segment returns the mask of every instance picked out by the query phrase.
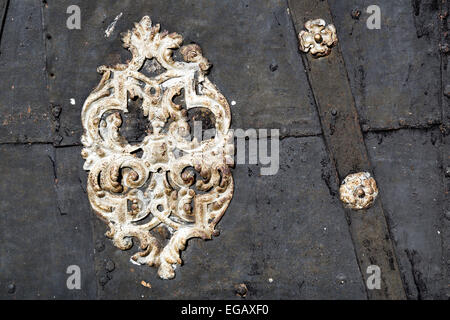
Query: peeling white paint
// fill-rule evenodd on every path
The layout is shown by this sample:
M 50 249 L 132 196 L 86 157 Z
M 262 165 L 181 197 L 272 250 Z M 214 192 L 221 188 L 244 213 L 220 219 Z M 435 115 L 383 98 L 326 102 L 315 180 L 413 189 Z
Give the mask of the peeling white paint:
M 113 21 L 107 28 L 105 31 L 105 37 L 108 38 L 114 30 L 115 26 L 117 22 L 123 14 L 122 11 L 121 13 L 117 15 Z

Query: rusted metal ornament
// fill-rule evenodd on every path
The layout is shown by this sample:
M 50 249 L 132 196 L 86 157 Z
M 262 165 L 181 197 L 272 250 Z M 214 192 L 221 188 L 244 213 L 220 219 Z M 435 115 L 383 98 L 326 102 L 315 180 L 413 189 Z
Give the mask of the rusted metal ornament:
M 149 17 L 145 17 L 122 37 L 123 44 L 132 54 L 131 62 L 110 67 L 102 66 L 97 69 L 103 75 L 99 84 L 85 101 L 81 115 L 84 133 L 81 139 L 84 146 L 82 156 L 85 160 L 84 169 L 89 171 L 87 191 L 91 205 L 96 214 L 109 225 L 109 230 L 106 234 L 119 249 L 126 250 L 133 246 L 133 239 L 138 241 L 141 250 L 130 257 L 133 263 L 158 267 L 158 275 L 165 280 L 175 277 L 175 266 L 182 263 L 180 251 L 184 250 L 187 240 L 194 237 L 209 239 L 218 233 L 215 227 L 225 212 L 232 198 L 234 183 L 229 167 L 233 166 L 234 148 L 232 134 L 229 130 L 231 115 L 227 101 L 205 75 L 210 66 L 198 45 L 192 44 L 181 47 L 180 51 L 185 61 L 175 61 L 172 56 L 174 50 L 180 49 L 183 39 L 178 33 L 161 32 L 159 23 L 153 26 Z M 131 144 L 121 135 L 119 129 L 122 123 L 121 113 L 127 112 L 127 96 L 142 98 L 142 109 L 152 129 L 141 143 Z M 201 141 L 189 137 L 190 128 L 186 108 L 207 108 L 215 116 L 215 137 Z M 166 71 L 151 78 L 139 72 L 147 59 L 154 59 Z M 172 101 L 180 95 L 184 91 L 186 109 Z
M 376 182 L 374 178 L 367 172 L 358 172 L 360 173 L 351 174 L 346 177 L 343 181 L 340 187 L 340 200 L 349 208 L 356 210 L 366 209 L 373 205 L 378 194 L 378 190 Z
M 306 31 L 304 30 L 301 31 L 298 36 L 300 45 L 300 50 L 306 53 L 310 52 L 315 58 L 327 56 L 331 53 L 331 48 L 336 45 L 338 40 L 337 37 L 336 28 L 332 24 L 327 25 L 323 19 L 317 19 L 313 20 L 310 20 L 305 23 L 305 27 Z

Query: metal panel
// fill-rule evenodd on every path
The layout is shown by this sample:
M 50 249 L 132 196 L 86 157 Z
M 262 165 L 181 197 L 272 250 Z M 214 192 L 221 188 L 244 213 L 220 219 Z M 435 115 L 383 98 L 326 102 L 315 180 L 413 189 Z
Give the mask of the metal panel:
M 327 147 L 338 175 L 341 181 L 349 174 L 361 171 L 370 171 L 371 167 L 363 139 L 353 97 L 351 93 L 344 63 L 338 46 L 333 48 L 328 56 L 317 59 L 309 54 L 303 56 L 304 65 L 308 70 L 309 79 L 314 93 Z M 388 228 L 380 199 L 371 208 L 361 211 L 346 210 L 349 226 L 362 274 L 365 280 L 369 278 L 368 267 L 375 264 L 381 269 L 382 290 L 367 290 L 367 296 L 372 299 L 405 299 L 405 293 L 396 260 L 394 249 L 390 240 Z M 297 32 L 301 31 L 305 22 L 320 17 L 332 24 L 331 14 L 327 1 L 323 1 L 318 4 L 304 0 L 302 1 L 289 1 L 290 7 Z
M 442 258 L 443 268 L 443 276 L 448 284 L 450 277 L 450 249 L 450 223 L 450 197 L 447 196 L 450 192 L 450 137 L 449 133 L 450 127 L 450 112 L 449 108 L 450 102 L 450 78 L 448 33 L 450 25 L 449 13 L 450 11 L 450 2 L 447 0 L 442 0 L 440 4 L 439 25 L 441 45 L 441 92 L 440 96 L 441 100 L 442 119 L 443 123 L 440 127 L 442 137 L 441 152 L 441 173 L 443 184 L 443 188 L 444 196 L 439 224 L 442 228 L 442 242 L 443 254 Z M 450 288 L 447 284 L 447 289 L 443 292 L 442 297 L 450 298 Z
M 100 282 L 99 298 L 106 299 L 240 299 L 234 286 L 244 283 L 248 287 L 247 299 L 355 299 L 365 299 L 366 295 L 354 253 L 344 214 L 339 201 L 331 195 L 323 176 L 330 170 L 329 161 L 322 139 L 317 137 L 283 139 L 280 144 L 280 172 L 273 176 L 259 176 L 259 166 L 237 166 L 234 172 L 236 192 L 226 214 L 218 225 L 221 232 L 219 238 L 204 242 L 193 239 L 182 256 L 186 263 L 177 272 L 176 278 L 169 281 L 160 280 L 154 272 L 149 272 L 147 267 L 130 265 L 129 256 L 116 248 L 108 241 L 104 241 L 102 233 L 107 230 L 101 221 L 95 224 L 97 240 L 102 251 L 96 254 L 96 270 Z M 115 270 L 108 272 L 106 264 L 112 260 Z M 141 280 L 151 284 L 151 289 L 141 285 Z
M 438 0 L 399 0 L 395 1 L 387 0 L 381 1 L 357 0 L 355 1 L 329 1 L 334 22 L 340 36 L 340 44 L 359 115 L 364 131 L 371 129 L 388 129 L 404 127 L 427 127 L 441 122 L 441 115 L 439 94 L 440 90 L 440 63 L 439 40 L 439 13 Z M 381 10 L 381 29 L 368 29 L 366 23 L 370 15 L 366 10 L 371 5 L 378 5 Z M 359 18 L 352 18 L 352 10 L 361 12 Z
M 79 4 L 82 14 L 82 30 L 69 30 L 65 28 L 67 16 L 66 9 L 73 1 L 48 1 L 44 9 L 46 32 L 51 38 L 46 38 L 48 72 L 52 75 L 49 80 L 50 103 L 61 106 L 60 127 L 57 134 L 62 138 L 60 145 L 78 144 L 82 131 L 78 116 L 82 103 L 100 78 L 94 72 L 99 65 L 119 63 L 129 57 L 127 51 L 120 47 L 119 33 L 127 30 L 144 15 L 149 15 L 155 23 L 161 23 L 162 28 L 183 34 L 186 43 L 195 42 L 201 45 L 205 55 L 214 66 L 211 73 L 211 80 L 228 99 L 237 103 L 233 108 L 233 126 L 240 128 L 281 128 L 281 136 L 320 134 L 320 128 L 304 72 L 297 57 L 296 41 L 292 37 L 293 31 L 285 3 L 274 0 L 255 3 L 239 1 L 179 1 L 175 4 L 167 1 L 122 1 L 118 2 L 86 1 Z M 105 31 L 119 13 L 122 13 L 109 37 L 105 37 Z M 70 105 L 70 99 L 75 99 L 75 105 Z
M 55 151 L 50 145 L 34 144 L 21 146 L 13 145 L 4 145 L 0 147 L 1 162 L 0 181 L 1 195 L 0 208 L 2 215 L 0 222 L 0 238 L 2 245 L 0 249 L 0 299 L 56 299 L 95 298 L 93 264 L 92 234 L 90 221 L 91 217 L 87 206 L 80 206 L 79 198 L 85 196 L 80 190 L 79 182 L 72 166 L 74 155 L 67 149 Z M 69 290 L 65 284 L 69 275 L 65 273 L 70 265 L 78 265 L 81 269 L 81 290 Z M 78 212 L 73 209 L 78 208 Z
M 136 1 L 0 0 L 0 19 L 5 11 L 1 33 L 0 68 L 3 84 L 0 94 L 0 270 L 0 299 L 40 298 L 161 299 L 165 298 L 240 299 L 241 285 L 246 285 L 246 299 L 366 299 L 367 294 L 356 256 L 345 215 L 337 195 L 339 183 L 325 146 L 313 96 L 297 47 L 297 41 L 286 1 L 186 1 Z M 182 33 L 186 42 L 198 42 L 214 66 L 209 77 L 232 104 L 234 128 L 281 128 L 280 172 L 274 176 L 261 176 L 258 165 L 238 165 L 233 173 L 236 181 L 236 194 L 218 228 L 223 230 L 218 241 L 190 241 L 185 252 L 186 265 L 178 269 L 175 280 L 163 281 L 150 269 L 129 264 L 129 254 L 115 248 L 104 236 L 107 227 L 91 212 L 84 187 L 86 183 L 80 155 L 81 104 L 98 81 L 97 65 L 121 63 L 130 57 L 120 45 L 119 33 L 128 29 L 146 13 L 164 29 Z M 329 1 L 340 44 L 350 83 L 363 131 L 378 130 L 387 132 L 370 132 L 364 136 L 372 168 L 378 181 L 381 195 L 407 296 L 413 299 L 444 299 L 449 297 L 449 242 L 450 208 L 447 195 L 450 189 L 448 57 L 448 0 L 397 1 L 379 0 L 382 11 L 382 30 L 368 30 L 365 25 L 368 15 L 365 10 L 371 1 L 351 1 Z M 146 118 L 131 113 L 123 129 L 132 137 L 139 139 Z M 74 4 L 81 6 L 81 30 L 66 29 L 67 7 Z M 68 266 L 73 264 L 81 267 L 81 290 L 69 290 L 66 285 Z M 314 94 L 334 94 L 334 75 L 327 77 L 327 71 L 322 75 L 330 87 Z M 105 31 L 121 12 L 120 16 L 107 38 Z M 354 122 L 355 134 L 357 144 L 363 141 Z M 350 15 L 353 9 L 362 11 L 358 20 Z M 364 233 L 365 229 L 353 224 L 352 228 Z
M 50 109 L 48 103 L 48 92 L 46 86 L 45 61 L 45 51 L 43 39 L 41 8 L 41 2 L 37 0 L 27 0 L 23 1 L 11 1 L 8 7 L 4 7 L 6 12 L 2 33 L 0 49 L 0 76 L 2 80 L 2 90 L 0 90 L 0 143 L 29 142 L 45 142 L 52 141 Z
M 366 141 L 370 157 L 373 162 L 386 214 L 390 225 L 393 238 L 408 297 L 412 299 L 436 299 L 444 296 L 446 264 L 442 264 L 443 251 L 448 250 L 443 241 L 444 226 L 441 222 L 442 213 L 443 187 L 441 180 L 442 171 L 439 167 L 441 143 L 438 138 L 440 134 L 438 129 L 426 131 L 420 130 L 404 130 L 382 133 L 368 133 Z

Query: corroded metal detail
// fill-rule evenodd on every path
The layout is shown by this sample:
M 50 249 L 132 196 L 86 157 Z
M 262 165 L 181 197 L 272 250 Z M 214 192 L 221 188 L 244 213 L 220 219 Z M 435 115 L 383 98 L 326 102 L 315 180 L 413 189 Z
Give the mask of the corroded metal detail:
M 313 20 L 310 20 L 305 23 L 305 27 L 307 31 L 301 30 L 298 36 L 300 44 L 300 50 L 306 53 L 309 52 L 315 57 L 320 57 L 327 56 L 331 52 L 331 48 L 338 42 L 337 38 L 336 29 L 333 24 L 326 25 L 326 22 L 322 19 L 317 19 Z
M 340 187 L 340 197 L 341 201 L 345 203 L 347 207 L 355 210 L 366 209 L 370 207 L 374 202 L 378 194 L 378 190 L 375 179 L 367 172 L 358 172 L 360 173 L 351 174 L 346 177 L 343 181 Z
M 89 171 L 87 190 L 91 206 L 98 216 L 107 223 L 110 229 L 106 234 L 119 249 L 126 250 L 133 246 L 133 239 L 138 240 L 141 251 L 131 257 L 133 263 L 160 267 L 157 272 L 161 278 L 168 279 L 175 277 L 175 264 L 181 264 L 180 251 L 184 249 L 188 239 L 195 237 L 208 239 L 219 233 L 214 229 L 230 203 L 233 192 L 233 179 L 229 167 L 233 165 L 234 148 L 232 134 L 229 130 L 231 116 L 227 101 L 205 75 L 210 66 L 198 45 L 192 44 L 181 47 L 181 53 L 185 61 L 174 61 L 173 51 L 179 49 L 183 39 L 177 33 L 160 32 L 159 24 L 152 26 L 150 18 L 146 16 L 122 37 L 124 47 L 132 52 L 131 62 L 110 67 L 102 66 L 97 69 L 103 75 L 99 84 L 85 101 L 81 115 L 84 132 L 81 140 L 84 146 L 82 156 L 85 160 L 84 169 Z M 143 141 L 136 144 L 129 143 L 120 133 L 122 114 L 127 112 L 128 97 L 142 99 L 142 110 L 152 127 Z M 215 135 L 211 139 L 199 141 L 195 138 L 191 139 L 187 111 L 192 108 L 206 108 L 215 116 Z M 149 77 L 140 72 L 147 59 L 153 59 L 166 71 L 153 77 Z M 172 101 L 184 92 L 185 108 Z

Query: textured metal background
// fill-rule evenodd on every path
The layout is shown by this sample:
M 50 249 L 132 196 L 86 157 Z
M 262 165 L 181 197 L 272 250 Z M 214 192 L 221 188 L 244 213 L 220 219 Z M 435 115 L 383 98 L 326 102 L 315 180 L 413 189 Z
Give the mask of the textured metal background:
M 209 0 L 185 1 L 79 1 L 1 0 L 0 9 L 8 5 L 2 26 L 0 50 L 0 241 L 0 299 L 76 299 L 165 299 L 169 298 L 236 299 L 235 285 L 245 283 L 248 288 L 247 299 L 363 299 L 367 298 L 344 211 L 338 199 L 337 188 L 310 86 L 303 65 L 287 1 L 213 1 Z M 281 128 L 280 172 L 274 176 L 260 176 L 258 165 L 238 165 L 233 173 L 236 183 L 234 199 L 219 225 L 222 235 L 210 241 L 191 240 L 183 256 L 185 263 L 172 281 L 158 280 L 155 269 L 129 264 L 129 253 L 118 250 L 104 236 L 107 227 L 91 212 L 85 191 L 86 173 L 82 170 L 80 110 L 84 100 L 100 78 L 96 66 L 124 61 L 128 53 L 121 46 L 119 33 L 129 29 L 144 15 L 148 15 L 164 29 L 182 34 L 186 43 L 193 41 L 201 45 L 207 58 L 214 64 L 210 78 L 229 101 L 237 101 L 232 108 L 232 127 L 237 128 Z M 365 9 L 372 1 L 329 1 L 330 5 L 366 145 L 379 187 L 388 224 L 408 299 L 448 299 L 450 209 L 447 194 L 450 187 L 448 135 L 448 79 L 447 18 L 438 16 L 449 11 L 446 0 L 377 0 L 382 12 L 382 30 L 367 30 Z M 65 268 L 73 264 L 80 265 L 82 274 L 82 290 L 67 290 Z M 81 30 L 68 30 L 66 8 L 74 3 L 81 7 Z M 110 37 L 105 39 L 104 31 L 120 12 L 124 13 Z M 355 8 L 362 11 L 360 18 L 354 20 L 350 14 Z M 138 126 L 138 118 L 126 123 L 132 128 Z M 139 284 L 143 280 L 152 284 L 151 290 Z

